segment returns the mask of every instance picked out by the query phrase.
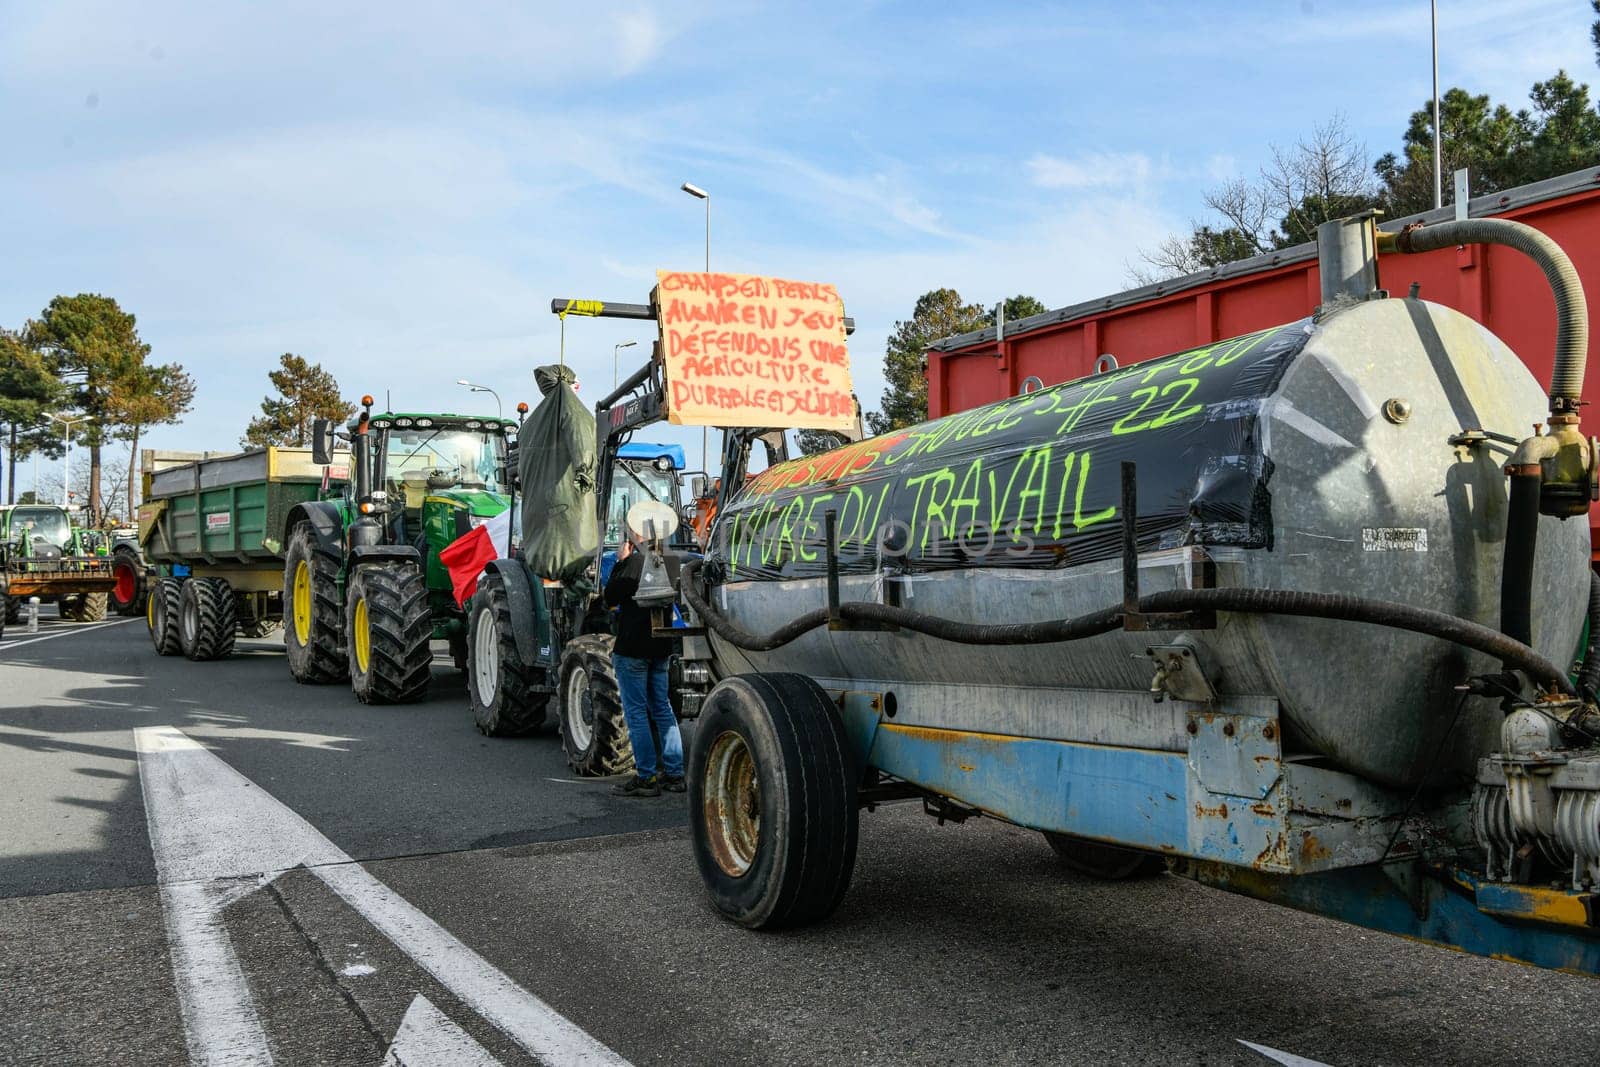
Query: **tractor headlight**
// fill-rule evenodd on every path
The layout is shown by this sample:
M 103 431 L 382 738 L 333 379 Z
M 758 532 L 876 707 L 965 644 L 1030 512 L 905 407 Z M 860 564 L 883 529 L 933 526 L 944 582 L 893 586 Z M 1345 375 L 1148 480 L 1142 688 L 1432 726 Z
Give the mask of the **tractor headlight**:
M 663 472 L 672 470 L 672 462 L 670 458 L 665 456 L 659 456 L 653 461 L 656 469 Z
M 433 424 L 433 420 L 426 418 L 419 418 L 414 420 L 414 426 L 421 428 L 430 428 Z
M 394 420 L 394 425 L 398 427 L 409 427 L 413 425 L 413 421 L 411 418 L 403 417 L 399 417 Z

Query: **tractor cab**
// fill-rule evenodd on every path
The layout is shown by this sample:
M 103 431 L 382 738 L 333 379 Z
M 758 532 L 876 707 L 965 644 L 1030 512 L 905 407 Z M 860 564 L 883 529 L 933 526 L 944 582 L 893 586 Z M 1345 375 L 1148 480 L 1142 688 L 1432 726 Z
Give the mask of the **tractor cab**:
M 381 413 L 371 417 L 371 485 L 375 495 L 382 492 L 395 543 L 411 543 L 426 532 L 429 543 L 441 535 L 444 544 L 503 510 L 508 492 L 506 463 L 508 439 L 515 436 L 517 425 L 513 420 L 450 414 L 411 414 Z
M 611 473 L 609 502 L 606 511 L 600 567 L 602 584 L 607 580 L 623 540 L 626 517 L 630 508 L 641 501 L 649 500 L 667 504 L 676 514 L 681 508 L 681 475 L 686 462 L 682 445 L 629 442 L 618 447 Z M 689 550 L 695 548 L 684 530 L 675 535 L 684 542 L 673 546 Z
M 0 541 L 9 547 L 12 555 L 18 558 L 57 558 L 70 552 L 73 546 L 74 534 L 73 526 L 66 508 L 53 505 L 15 505 L 0 509 Z

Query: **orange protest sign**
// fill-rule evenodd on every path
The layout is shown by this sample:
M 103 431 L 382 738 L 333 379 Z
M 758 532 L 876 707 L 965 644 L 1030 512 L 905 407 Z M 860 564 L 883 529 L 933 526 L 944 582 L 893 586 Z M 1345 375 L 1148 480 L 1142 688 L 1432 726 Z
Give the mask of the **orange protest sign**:
M 658 271 L 657 304 L 670 422 L 684 425 L 851 429 L 855 418 L 842 302 L 835 286 L 752 275 Z

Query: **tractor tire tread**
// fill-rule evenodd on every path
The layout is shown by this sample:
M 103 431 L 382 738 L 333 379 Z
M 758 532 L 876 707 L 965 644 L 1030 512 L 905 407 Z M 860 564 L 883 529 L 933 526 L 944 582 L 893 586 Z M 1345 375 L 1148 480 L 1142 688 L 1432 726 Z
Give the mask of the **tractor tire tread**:
M 498 575 L 489 574 L 482 578 L 469 607 L 468 647 L 466 653 L 469 699 L 478 730 L 486 736 L 509 737 L 526 735 L 539 729 L 547 720 L 549 693 L 538 691 L 533 673 L 522 664 L 516 645 L 509 598 Z M 473 629 L 485 603 L 493 610 L 497 648 L 497 692 L 487 701 L 477 688 L 477 679 L 473 666 L 477 636 Z
M 353 691 L 364 704 L 408 704 L 425 697 L 431 680 L 433 622 L 428 602 L 428 591 L 422 573 L 414 567 L 403 563 L 370 564 L 359 569 L 351 584 L 346 620 L 346 634 L 351 634 L 355 606 L 361 598 L 366 600 L 370 641 L 368 670 L 362 673 L 351 648 L 346 651 Z
M 296 681 L 305 684 L 328 684 L 349 678 L 344 628 L 344 605 L 339 582 L 342 561 L 339 555 L 322 547 L 310 522 L 303 521 L 295 526 L 288 541 L 285 556 L 284 608 L 286 621 L 285 643 L 291 672 Z M 309 561 L 311 569 L 312 616 L 308 642 L 304 645 L 298 644 L 293 625 L 293 570 L 302 557 Z

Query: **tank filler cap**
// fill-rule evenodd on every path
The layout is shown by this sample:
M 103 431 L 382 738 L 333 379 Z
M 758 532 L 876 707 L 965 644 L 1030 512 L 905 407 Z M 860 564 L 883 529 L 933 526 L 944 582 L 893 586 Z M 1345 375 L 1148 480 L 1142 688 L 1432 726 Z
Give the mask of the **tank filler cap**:
M 1392 397 L 1385 401 L 1383 408 L 1384 415 L 1387 420 L 1397 425 L 1405 423 L 1410 417 L 1412 413 L 1412 405 L 1410 401 L 1399 397 Z

